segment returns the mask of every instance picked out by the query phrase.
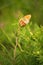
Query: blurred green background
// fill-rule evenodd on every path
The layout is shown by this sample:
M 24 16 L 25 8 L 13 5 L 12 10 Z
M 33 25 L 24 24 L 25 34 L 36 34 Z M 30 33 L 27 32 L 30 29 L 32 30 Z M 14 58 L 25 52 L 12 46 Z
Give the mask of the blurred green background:
M 43 65 L 43 0 L 0 0 L 0 65 Z M 18 24 L 20 18 L 28 14 L 31 14 L 32 17 L 31 18 L 30 23 L 23 27 L 19 26 L 19 22 Z
M 16 12 L 20 11 L 23 15 L 29 14 L 29 12 L 32 16 L 32 22 L 34 23 L 35 22 L 39 24 L 39 25 L 43 25 L 43 0 L 0 0 L 0 21 L 5 21 L 10 19 L 10 23 L 11 22 L 13 18 L 14 21 L 14 16 L 19 14 Z

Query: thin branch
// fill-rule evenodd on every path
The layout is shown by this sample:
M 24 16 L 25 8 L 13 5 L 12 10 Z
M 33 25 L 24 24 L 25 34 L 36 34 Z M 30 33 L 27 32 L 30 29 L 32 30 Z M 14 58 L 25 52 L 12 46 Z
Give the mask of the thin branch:
M 16 56 L 16 51 L 17 45 L 22 53 L 23 51 L 20 44 L 18 42 L 18 37 L 20 33 L 20 27 L 18 27 L 18 33 L 14 36 L 16 36 L 16 43 L 14 51 L 14 59 Z M 18 36 L 17 37 L 17 35 L 18 35 Z
M 16 56 L 16 50 L 18 43 L 18 38 L 16 36 L 16 43 L 14 51 L 14 59 Z

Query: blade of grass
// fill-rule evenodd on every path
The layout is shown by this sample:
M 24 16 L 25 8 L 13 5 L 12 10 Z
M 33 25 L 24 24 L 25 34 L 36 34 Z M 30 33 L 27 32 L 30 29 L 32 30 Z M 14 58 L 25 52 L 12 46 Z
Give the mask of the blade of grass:
M 1 42 L 0 45 L 2 46 L 3 50 L 5 50 L 12 61 L 12 57 L 6 48 Z
M 1 28 L 1 30 L 6 37 L 9 41 L 12 46 L 15 47 L 14 43 L 13 43 L 7 33 Z

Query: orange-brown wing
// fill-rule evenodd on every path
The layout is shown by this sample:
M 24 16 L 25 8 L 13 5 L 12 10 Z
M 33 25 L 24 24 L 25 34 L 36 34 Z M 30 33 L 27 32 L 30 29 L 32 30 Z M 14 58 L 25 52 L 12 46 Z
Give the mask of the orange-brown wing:
M 19 22 L 20 26 L 25 26 L 26 25 L 24 21 L 21 19 Z
M 28 15 L 24 16 L 24 18 L 30 20 L 31 19 L 31 15 Z

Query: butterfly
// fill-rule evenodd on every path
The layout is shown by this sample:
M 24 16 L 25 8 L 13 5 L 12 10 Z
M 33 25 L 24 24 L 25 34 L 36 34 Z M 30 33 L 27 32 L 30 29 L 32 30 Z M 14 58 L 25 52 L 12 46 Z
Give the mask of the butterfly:
M 31 16 L 32 15 L 27 15 L 25 16 L 19 20 L 19 22 L 20 26 L 24 26 L 30 22 Z

